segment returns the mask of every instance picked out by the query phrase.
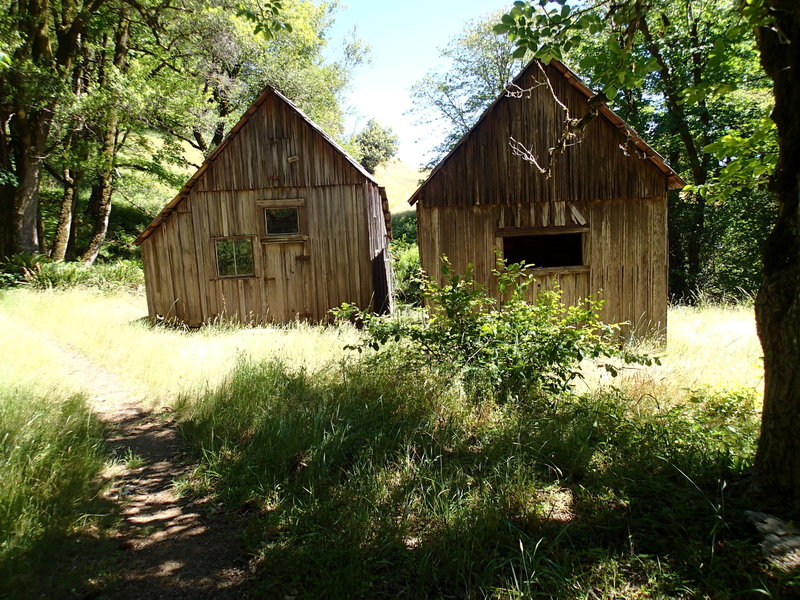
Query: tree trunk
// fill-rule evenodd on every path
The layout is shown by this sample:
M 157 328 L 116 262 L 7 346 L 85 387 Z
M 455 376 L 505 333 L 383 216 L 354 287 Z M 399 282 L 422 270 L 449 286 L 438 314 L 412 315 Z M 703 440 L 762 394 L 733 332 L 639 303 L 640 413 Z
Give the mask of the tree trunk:
M 93 187 L 89 206 L 93 221 L 93 228 L 91 237 L 87 247 L 82 254 L 81 259 L 84 263 L 90 265 L 94 263 L 106 238 L 111 208 L 111 200 L 113 189 L 113 178 L 116 155 L 118 149 L 117 140 L 118 135 L 119 115 L 116 107 L 112 105 L 109 109 L 108 121 L 103 139 L 100 158 L 103 166 L 99 175 L 97 183 Z M 113 60 L 113 66 L 120 71 L 124 70 L 128 49 L 129 23 L 127 15 L 127 9 L 123 7 L 118 28 L 115 37 L 115 48 Z
M 13 182 L 13 168 L 11 156 L 12 150 L 10 141 L 7 134 L 7 129 L 10 115 L 4 111 L 0 117 L 0 168 L 3 172 L 0 176 L 0 259 L 12 254 L 13 240 L 13 206 L 15 194 L 15 186 Z
M 779 154 L 773 185 L 779 204 L 779 212 L 775 228 L 768 238 L 764 250 L 764 281 L 756 301 L 756 322 L 764 353 L 765 387 L 761 434 L 755 464 L 755 482 L 762 493 L 768 494 L 777 502 L 800 510 L 800 436 L 796 433 L 800 422 L 800 288 L 800 139 L 800 114 L 796 111 L 800 103 L 800 5 L 794 0 L 767 0 L 765 4 L 772 22 L 770 27 L 759 27 L 757 34 L 762 66 L 773 82 L 775 105 L 772 116 L 777 127 Z
M 37 222 L 40 180 L 43 166 L 43 151 L 46 141 L 50 123 L 48 118 L 44 117 L 37 119 L 35 115 L 29 116 L 23 108 L 12 118 L 10 124 L 16 152 L 16 173 L 18 184 L 14 195 L 12 211 L 12 252 L 34 253 L 39 251 L 39 242 Z
M 101 149 L 101 160 L 104 167 L 98 175 L 98 179 L 93 186 L 89 202 L 89 211 L 92 221 L 92 233 L 89 241 L 81 256 L 81 261 L 88 265 L 94 263 L 106 238 L 111 209 L 111 200 L 113 189 L 113 170 L 116 151 L 117 125 L 116 110 L 111 108 L 112 114 L 106 130 Z
M 65 260 L 71 236 L 73 231 L 74 217 L 76 213 L 77 202 L 79 194 L 80 182 L 80 173 L 73 173 L 70 168 L 65 167 L 63 171 L 64 189 L 58 220 L 56 227 L 51 255 L 52 259 L 59 262 Z

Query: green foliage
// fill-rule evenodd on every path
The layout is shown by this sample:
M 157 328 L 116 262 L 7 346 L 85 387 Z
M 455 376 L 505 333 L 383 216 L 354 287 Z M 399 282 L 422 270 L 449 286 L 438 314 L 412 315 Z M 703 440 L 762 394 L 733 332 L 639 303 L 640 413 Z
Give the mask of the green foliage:
M 497 300 L 480 284 L 473 279 L 471 266 L 463 276 L 453 272 L 447 259 L 443 258 L 441 268 L 444 284 L 427 280 L 422 293 L 428 312 L 422 318 L 386 317 L 362 314 L 368 338 L 365 345 L 377 350 L 392 341 L 408 342 L 399 348 L 391 346 L 385 352 L 400 352 L 413 364 L 433 364 L 446 373 L 460 377 L 472 394 L 490 390 L 501 400 L 519 399 L 528 395 L 566 392 L 573 380 L 581 374 L 580 364 L 586 359 L 617 358 L 650 364 L 651 360 L 644 356 L 638 356 L 619 346 L 615 338 L 616 326 L 603 324 L 597 314 L 602 304 L 592 298 L 572 306 L 562 304 L 560 291 L 540 291 L 531 303 L 526 299 L 527 291 L 534 279 L 521 263 L 506 265 L 500 259 L 493 273 L 501 299 Z M 612 374 L 615 368 L 607 365 Z
M 710 154 L 723 165 L 719 173 L 708 185 L 698 187 L 704 196 L 724 201 L 729 200 L 736 195 L 742 195 L 768 183 L 768 178 L 775 170 L 778 154 L 775 123 L 770 119 L 765 117 L 750 124 L 750 131 L 732 130 L 702 149 Z
M 141 265 L 138 261 L 123 260 L 110 263 L 101 263 L 89 266 L 80 263 L 68 262 L 57 263 L 42 255 L 17 254 L 0 263 L 0 285 L 28 285 L 34 289 L 48 289 L 81 287 L 94 288 L 106 291 L 127 289 L 132 290 L 141 288 L 144 284 L 144 277 Z
M 420 262 L 419 249 L 417 245 L 399 241 L 393 241 L 391 245 L 391 252 L 394 259 L 393 267 L 394 279 L 394 292 L 398 301 L 406 305 L 417 306 L 421 305 L 423 280 Z
M 413 245 L 417 245 L 417 214 L 415 210 L 407 210 L 403 212 L 392 214 L 392 235 L 393 241 L 404 244 Z
M 103 439 L 100 424 L 89 412 L 82 397 L 47 399 L 33 397 L 25 392 L 6 390 L 0 391 L 0 595 L 15 594 L 29 586 L 39 589 L 34 572 L 50 570 L 65 558 L 60 555 L 67 536 L 90 509 L 89 505 L 99 490 L 98 476 L 103 465 Z M 70 574 L 62 574 L 62 581 L 72 581 Z
M 396 355 L 333 364 L 313 373 L 274 362 L 242 362 L 226 382 L 196 398 L 184 397 L 176 410 L 183 431 L 202 463 L 181 485 L 186 491 L 208 492 L 249 516 L 246 538 L 261 595 L 289 594 L 297 598 L 498 598 L 539 596 L 560 598 L 727 597 L 757 587 L 778 592 L 777 580 L 755 566 L 762 560 L 749 538 L 743 540 L 726 513 L 725 482 L 750 466 L 758 426 L 751 395 L 739 393 L 708 396 L 698 392 L 689 406 L 660 406 L 647 398 L 632 400 L 617 392 L 551 401 L 528 396 L 525 403 L 498 405 L 488 398 L 468 398 L 450 376 L 424 364 L 412 369 Z
M 358 160 L 370 174 L 374 174 L 377 166 L 396 155 L 398 149 L 399 137 L 392 132 L 391 128 L 384 128 L 374 119 L 370 119 L 364 129 L 354 136 L 352 143 Z
M 400 303 L 412 306 L 419 306 L 422 301 L 422 290 L 423 282 L 420 262 L 419 249 L 417 245 L 417 215 L 415 210 L 410 210 L 392 215 L 392 233 L 391 252 L 394 259 L 393 271 L 394 275 L 394 289 L 396 298 Z

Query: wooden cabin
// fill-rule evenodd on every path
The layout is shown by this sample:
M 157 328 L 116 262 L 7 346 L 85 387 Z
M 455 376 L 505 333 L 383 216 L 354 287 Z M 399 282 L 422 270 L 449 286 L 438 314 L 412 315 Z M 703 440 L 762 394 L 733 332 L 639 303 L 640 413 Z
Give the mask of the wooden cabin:
M 590 102 L 595 95 L 574 73 L 555 60 L 546 66 L 533 60 L 482 116 L 472 129 L 435 168 L 408 202 L 417 207 L 419 244 L 422 268 L 430 277 L 439 277 L 440 256 L 447 256 L 456 272 L 464 272 L 468 264 L 474 265 L 474 277 L 489 284 L 498 251 L 507 261 L 533 263 L 536 282 L 530 294 L 560 286 L 565 304 L 572 304 L 593 293 L 606 300 L 602 317 L 606 322 L 625 323 L 638 330 L 663 330 L 667 322 L 667 191 L 685 185 L 679 176 L 604 103 Z M 555 145 L 564 131 L 565 106 L 573 120 L 588 114 L 592 106 L 598 107 L 597 114 L 562 152 L 555 152 L 549 173 L 545 173 L 513 152 L 511 145 L 524 146 L 547 172 L 548 150 Z
M 380 312 L 390 310 L 390 261 L 388 251 L 390 220 L 385 192 L 367 171 L 279 91 L 268 87 L 175 197 L 135 241 L 142 247 L 149 316 L 197 326 L 219 318 L 251 322 L 285 323 L 297 319 L 316 321 L 327 319 L 328 310 L 346 301 Z

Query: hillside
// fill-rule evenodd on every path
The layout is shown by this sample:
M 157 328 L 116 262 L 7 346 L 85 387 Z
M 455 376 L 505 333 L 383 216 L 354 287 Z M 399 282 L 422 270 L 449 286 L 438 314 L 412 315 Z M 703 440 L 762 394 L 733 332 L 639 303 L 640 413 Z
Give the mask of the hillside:
M 391 212 L 394 214 L 411 210 L 407 202 L 410 197 L 416 190 L 420 182 L 427 174 L 404 163 L 399 159 L 395 158 L 377 167 L 375 176 L 379 183 L 386 187 Z

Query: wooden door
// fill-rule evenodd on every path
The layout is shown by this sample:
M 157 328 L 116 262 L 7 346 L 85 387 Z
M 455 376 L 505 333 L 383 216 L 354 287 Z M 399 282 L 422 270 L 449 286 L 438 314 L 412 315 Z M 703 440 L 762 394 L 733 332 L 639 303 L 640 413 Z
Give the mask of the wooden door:
M 308 240 L 301 241 L 270 241 L 262 243 L 264 276 L 266 284 L 266 299 L 267 320 L 280 323 L 287 322 L 299 317 L 305 319 L 312 318 L 310 280 L 311 272 L 309 263 L 310 259 L 307 246 Z

